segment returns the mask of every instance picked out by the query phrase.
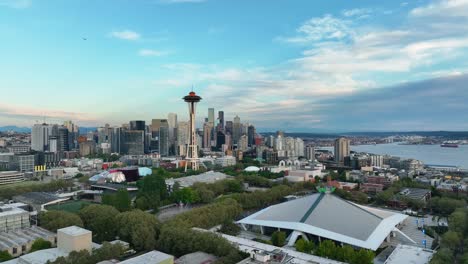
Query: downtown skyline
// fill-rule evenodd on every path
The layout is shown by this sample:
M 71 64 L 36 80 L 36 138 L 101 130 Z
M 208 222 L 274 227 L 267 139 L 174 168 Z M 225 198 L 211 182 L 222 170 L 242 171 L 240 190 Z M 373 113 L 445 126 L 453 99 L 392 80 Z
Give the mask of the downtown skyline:
M 117 1 L 113 2 L 75 1 L 0 0 L 0 31 L 3 40 L 0 46 L 0 89 L 3 99 L 0 105 L 0 125 L 30 126 L 45 116 L 49 119 L 72 120 L 81 126 L 118 125 L 133 120 L 148 120 L 164 117 L 171 112 L 177 113 L 181 120 L 187 120 L 186 107 L 181 98 L 192 88 L 204 98 L 197 111 L 199 125 L 209 107 L 225 111 L 227 121 L 238 115 L 244 120 L 256 124 L 260 132 L 288 128 L 289 132 L 335 131 L 432 130 L 468 130 L 468 104 L 468 90 L 465 85 L 468 80 L 468 1 L 417 1 L 376 3 L 372 1 L 347 2 L 329 1 L 320 3 L 307 1 L 280 1 L 276 3 L 237 1 L 191 0 Z

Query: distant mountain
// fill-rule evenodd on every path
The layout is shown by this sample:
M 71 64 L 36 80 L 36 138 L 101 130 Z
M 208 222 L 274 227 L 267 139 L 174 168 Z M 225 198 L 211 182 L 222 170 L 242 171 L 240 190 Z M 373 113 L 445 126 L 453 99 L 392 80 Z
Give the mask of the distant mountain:
M 450 138 L 457 139 L 461 139 L 468 138 L 468 131 L 402 131 L 374 132 L 368 131 L 370 132 L 341 132 L 319 133 L 315 133 L 299 132 L 291 133 L 285 132 L 286 137 L 287 136 L 305 138 L 326 138 L 342 136 L 350 136 L 354 137 L 358 136 L 371 137 L 384 137 L 400 135 L 401 136 L 412 136 L 419 135 L 417 136 L 436 137 Z M 271 135 L 276 135 L 276 132 L 259 133 L 266 136 Z
M 8 126 L 1 126 L 0 128 L 0 132 L 13 131 L 23 133 L 29 133 L 31 132 L 31 128 L 27 127 Z

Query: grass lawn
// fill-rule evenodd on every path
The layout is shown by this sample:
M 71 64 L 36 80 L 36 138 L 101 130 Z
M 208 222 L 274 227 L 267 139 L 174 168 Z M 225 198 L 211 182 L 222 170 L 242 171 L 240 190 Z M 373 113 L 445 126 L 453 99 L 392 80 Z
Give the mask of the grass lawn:
M 85 201 L 69 201 L 49 206 L 46 207 L 47 210 L 54 210 L 65 211 L 73 213 L 77 213 L 82 207 L 82 206 L 86 205 L 91 204 L 91 202 Z

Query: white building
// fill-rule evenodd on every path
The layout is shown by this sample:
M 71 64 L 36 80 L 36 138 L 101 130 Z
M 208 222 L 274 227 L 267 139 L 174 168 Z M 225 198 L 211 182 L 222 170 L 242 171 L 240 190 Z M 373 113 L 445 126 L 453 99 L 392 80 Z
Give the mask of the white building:
M 52 134 L 53 127 L 52 125 L 44 124 L 36 124 L 32 127 L 31 136 L 31 148 L 32 150 L 41 151 L 45 151 L 48 149 L 49 145 L 49 138 Z
M 14 230 L 19 229 L 30 227 L 30 213 L 27 211 L 17 206 L 22 204 L 9 204 L 0 206 L 0 232 L 6 232 Z
M 215 159 L 214 163 L 217 165 L 224 167 L 232 166 L 236 165 L 236 158 L 232 156 L 223 156 L 225 157 L 220 157 Z
M 0 170 L 0 185 L 2 185 L 20 182 L 25 180 L 24 174 L 23 172 L 13 171 L 5 171 L 1 172 Z
M 383 156 L 381 155 L 370 155 L 371 165 L 371 166 L 376 167 L 382 168 L 384 164 L 383 160 Z

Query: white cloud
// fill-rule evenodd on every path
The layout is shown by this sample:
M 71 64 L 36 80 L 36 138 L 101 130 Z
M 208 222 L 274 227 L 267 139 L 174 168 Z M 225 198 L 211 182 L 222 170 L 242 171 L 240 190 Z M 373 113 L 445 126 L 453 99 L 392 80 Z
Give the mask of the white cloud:
M 138 53 L 140 56 L 149 57 L 153 56 L 156 57 L 167 55 L 167 52 L 165 51 L 161 51 L 149 49 L 140 49 Z
M 336 18 L 328 14 L 324 16 L 317 18 L 313 18 L 307 21 L 300 26 L 297 30 L 298 36 L 283 39 L 289 42 L 296 43 L 316 41 L 323 40 L 333 40 L 342 39 L 349 36 L 351 33 L 349 26 L 349 21 Z
M 141 35 L 139 33 L 129 30 L 124 30 L 122 31 L 114 31 L 110 33 L 110 36 L 121 39 L 126 40 L 136 40 L 140 39 Z
M 17 9 L 21 9 L 28 8 L 32 5 L 32 1 L 30 0 L 0 0 L 0 7 L 3 6 L 4 6 Z
M 417 17 L 426 17 L 431 16 L 444 17 L 468 17 L 468 0 L 439 0 L 432 3 L 426 6 L 418 7 L 411 10 L 410 15 Z
M 372 9 L 368 8 L 354 8 L 356 9 L 351 9 L 343 10 L 342 13 L 344 16 L 349 17 L 361 17 L 370 15 L 373 12 Z

